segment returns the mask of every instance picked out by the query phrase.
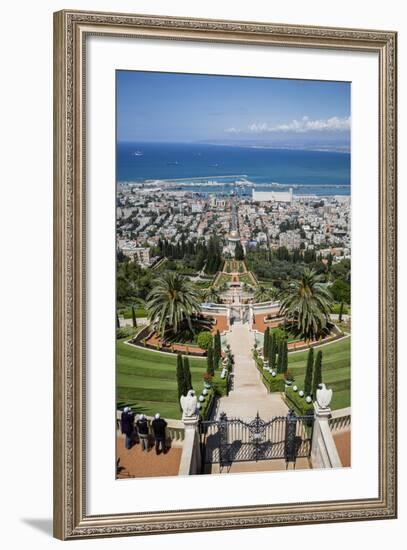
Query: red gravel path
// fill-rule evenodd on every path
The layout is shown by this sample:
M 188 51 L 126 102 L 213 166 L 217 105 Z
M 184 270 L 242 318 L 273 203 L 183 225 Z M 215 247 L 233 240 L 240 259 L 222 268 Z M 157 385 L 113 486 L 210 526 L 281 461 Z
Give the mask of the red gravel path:
M 154 448 L 150 448 L 149 452 L 142 452 L 140 444 L 136 443 L 130 450 L 125 449 L 123 436 L 118 436 L 117 440 L 116 457 L 119 461 L 117 479 L 123 479 L 137 477 L 147 477 L 176 476 L 178 475 L 181 456 L 182 448 L 178 447 L 172 447 L 165 454 L 161 453 L 157 456 Z
M 343 467 L 351 467 L 351 430 L 344 430 L 342 431 L 338 431 L 333 434 L 334 439 L 338 452 Z

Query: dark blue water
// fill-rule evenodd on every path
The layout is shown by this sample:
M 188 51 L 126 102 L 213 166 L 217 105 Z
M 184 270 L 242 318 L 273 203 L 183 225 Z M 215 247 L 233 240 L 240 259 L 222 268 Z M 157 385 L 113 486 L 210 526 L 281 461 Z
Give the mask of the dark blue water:
M 141 182 L 146 180 L 157 179 L 200 178 L 204 180 L 222 176 L 244 176 L 249 180 L 256 183 L 258 189 L 267 189 L 270 183 L 275 182 L 282 184 L 299 184 L 293 189 L 296 194 L 312 193 L 321 195 L 350 193 L 350 153 L 278 149 L 272 149 L 230 146 L 203 145 L 197 144 L 119 143 L 117 147 L 117 182 Z M 205 187 L 198 184 L 189 190 L 205 192 L 221 192 L 230 193 L 237 177 L 225 178 L 219 181 L 219 187 Z

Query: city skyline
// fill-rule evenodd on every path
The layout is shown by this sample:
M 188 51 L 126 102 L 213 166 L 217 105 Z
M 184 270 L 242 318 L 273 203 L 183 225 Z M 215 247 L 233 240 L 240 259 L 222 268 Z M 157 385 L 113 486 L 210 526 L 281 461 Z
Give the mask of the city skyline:
M 198 142 L 225 145 L 247 145 L 275 147 L 310 148 L 319 147 L 349 150 L 350 142 L 350 83 L 344 82 L 293 80 L 268 78 L 125 71 L 117 71 L 117 142 L 167 142 L 171 143 Z

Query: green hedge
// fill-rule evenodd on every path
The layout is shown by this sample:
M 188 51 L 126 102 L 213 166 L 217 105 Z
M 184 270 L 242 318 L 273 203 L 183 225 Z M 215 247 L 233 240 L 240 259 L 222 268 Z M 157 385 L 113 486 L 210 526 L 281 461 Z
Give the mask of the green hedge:
M 293 406 L 297 414 L 302 415 L 306 415 L 310 411 L 314 411 L 313 403 L 306 403 L 306 396 L 300 398 L 298 391 L 296 392 L 288 385 L 285 389 L 285 395 L 287 399 L 289 406 Z
M 221 370 L 217 370 L 212 380 L 212 387 L 208 389 L 208 393 L 205 397 L 205 401 L 201 403 L 201 407 L 199 410 L 200 415 L 203 420 L 207 420 L 208 417 L 211 410 L 212 403 L 216 396 L 218 397 L 227 396 L 228 394 L 228 388 L 229 372 L 223 380 L 220 376 Z
M 274 377 L 267 371 L 263 371 L 262 375 L 262 379 L 269 392 L 284 392 L 285 388 L 285 380 L 283 374 L 278 374 Z
M 285 379 L 283 374 L 277 374 L 274 378 L 268 370 L 263 369 L 263 361 L 258 355 L 256 350 L 253 355 L 256 365 L 262 376 L 262 381 L 264 385 L 265 385 L 269 392 L 284 392 L 285 388 Z
M 215 396 L 215 393 L 213 388 L 208 389 L 208 393 L 205 397 L 205 401 L 201 403 L 201 408 L 199 409 L 199 413 L 202 420 L 207 420 L 210 412 L 211 410 L 211 406 Z
M 137 331 L 138 332 L 137 328 L 135 328 L 131 326 L 126 326 L 128 327 L 121 327 L 116 329 L 116 339 L 120 339 L 127 338 L 134 335 Z
M 212 384 L 215 394 L 220 397 L 229 395 L 228 394 L 228 389 L 229 371 L 223 379 L 220 376 L 221 370 L 217 370 L 219 371 L 216 371 L 214 376 L 212 380 Z

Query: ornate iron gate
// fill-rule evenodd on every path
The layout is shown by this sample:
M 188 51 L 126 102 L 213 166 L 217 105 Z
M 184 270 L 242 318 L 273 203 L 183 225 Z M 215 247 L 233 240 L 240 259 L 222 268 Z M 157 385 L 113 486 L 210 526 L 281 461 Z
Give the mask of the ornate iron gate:
M 221 467 L 230 465 L 234 462 L 284 459 L 288 462 L 295 462 L 296 458 L 310 457 L 313 426 L 313 416 L 296 416 L 292 411 L 286 416 L 277 416 L 268 421 L 263 420 L 258 413 L 253 420 L 248 421 L 237 418 L 228 418 L 225 413 L 221 413 L 219 420 L 201 422 L 200 429 L 201 454 L 203 463 L 219 463 Z

